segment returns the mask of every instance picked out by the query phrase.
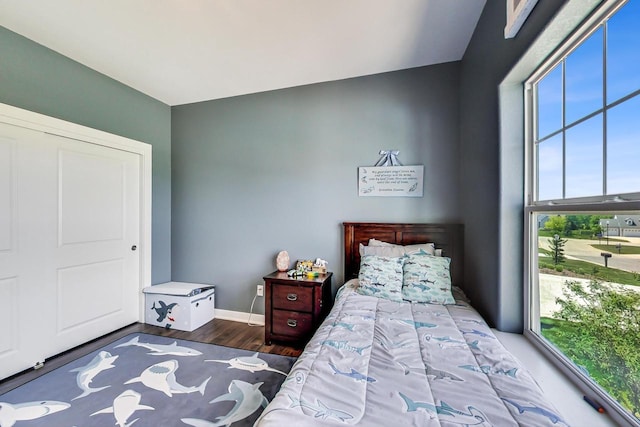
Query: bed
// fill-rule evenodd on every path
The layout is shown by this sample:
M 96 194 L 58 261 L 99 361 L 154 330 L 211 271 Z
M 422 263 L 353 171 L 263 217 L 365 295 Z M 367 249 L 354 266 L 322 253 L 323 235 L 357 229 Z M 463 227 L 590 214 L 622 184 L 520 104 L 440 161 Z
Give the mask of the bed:
M 340 425 L 377 426 L 550 426 L 567 425 L 558 411 L 544 396 L 531 374 L 504 348 L 458 287 L 463 284 L 463 226 L 455 224 L 408 224 L 344 223 L 345 253 L 345 285 L 338 290 L 333 308 L 308 344 L 279 391 L 255 424 L 260 427 L 291 426 L 336 426 Z M 449 267 L 451 290 L 445 285 L 442 265 Z M 399 262 L 402 279 L 399 302 L 397 286 Z M 410 289 L 413 285 L 430 289 L 425 297 L 420 289 Z M 387 256 L 394 251 L 407 251 L 401 256 Z M 420 277 L 423 266 L 427 263 L 427 274 Z M 433 253 L 427 246 L 433 242 Z M 411 302 L 402 300 L 408 295 Z

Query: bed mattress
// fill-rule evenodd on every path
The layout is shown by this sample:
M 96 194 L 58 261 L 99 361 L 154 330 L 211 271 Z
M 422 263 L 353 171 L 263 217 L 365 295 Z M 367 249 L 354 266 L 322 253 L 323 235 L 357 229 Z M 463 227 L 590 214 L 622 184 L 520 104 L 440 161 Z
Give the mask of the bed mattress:
M 504 348 L 478 313 L 458 294 L 454 305 L 396 302 L 356 293 L 357 281 L 351 281 L 341 288 L 332 310 L 292 369 L 281 389 L 256 423 L 258 427 L 359 425 L 364 426 L 552 426 L 567 425 L 552 404 L 544 398 L 542 391 L 528 371 Z

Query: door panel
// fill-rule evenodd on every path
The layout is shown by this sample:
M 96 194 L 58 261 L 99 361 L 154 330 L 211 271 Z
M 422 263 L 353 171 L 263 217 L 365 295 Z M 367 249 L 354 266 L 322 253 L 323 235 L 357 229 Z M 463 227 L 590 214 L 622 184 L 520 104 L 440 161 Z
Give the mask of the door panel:
M 71 329 L 83 328 L 86 323 L 99 321 L 110 316 L 124 316 L 122 304 L 123 297 L 126 293 L 126 282 L 124 278 L 124 264 L 123 259 L 115 260 L 58 269 L 58 332 L 67 332 Z
M 59 154 L 59 202 L 60 212 L 59 235 L 59 245 L 94 242 L 123 239 L 125 191 L 124 184 L 125 163 L 120 159 L 82 153 L 75 151 L 61 150 Z

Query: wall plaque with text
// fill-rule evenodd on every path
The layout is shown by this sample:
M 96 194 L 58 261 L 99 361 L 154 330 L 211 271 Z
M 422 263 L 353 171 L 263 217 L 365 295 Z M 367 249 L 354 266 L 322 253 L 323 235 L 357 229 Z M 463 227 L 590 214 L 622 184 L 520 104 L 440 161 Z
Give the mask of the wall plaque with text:
M 358 167 L 358 190 L 359 196 L 390 197 L 423 197 L 423 188 L 424 166 L 420 165 L 418 166 L 404 166 Z

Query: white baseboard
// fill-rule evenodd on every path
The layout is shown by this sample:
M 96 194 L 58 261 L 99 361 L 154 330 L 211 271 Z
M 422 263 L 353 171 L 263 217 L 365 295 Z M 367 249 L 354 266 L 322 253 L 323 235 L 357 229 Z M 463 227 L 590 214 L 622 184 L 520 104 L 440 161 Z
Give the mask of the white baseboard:
M 252 314 L 244 312 L 233 311 L 229 310 L 217 309 L 216 307 L 214 314 L 214 318 L 219 319 L 228 320 L 237 322 L 248 323 L 250 319 L 252 324 L 265 325 L 265 316 L 261 314 Z M 249 315 L 251 317 L 249 320 Z

